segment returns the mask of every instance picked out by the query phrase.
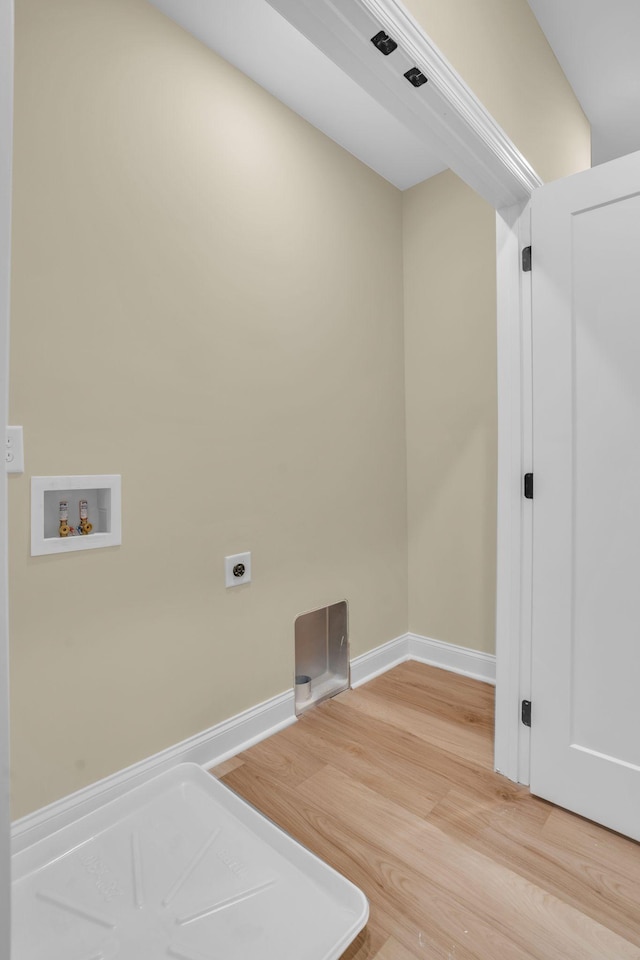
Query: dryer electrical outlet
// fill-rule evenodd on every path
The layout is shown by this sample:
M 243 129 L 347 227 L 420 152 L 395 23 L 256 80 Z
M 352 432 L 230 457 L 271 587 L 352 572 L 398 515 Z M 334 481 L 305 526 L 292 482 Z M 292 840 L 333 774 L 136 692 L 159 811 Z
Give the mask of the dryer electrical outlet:
M 225 575 L 225 587 L 232 587 L 251 582 L 251 552 L 238 554 L 224 557 Z

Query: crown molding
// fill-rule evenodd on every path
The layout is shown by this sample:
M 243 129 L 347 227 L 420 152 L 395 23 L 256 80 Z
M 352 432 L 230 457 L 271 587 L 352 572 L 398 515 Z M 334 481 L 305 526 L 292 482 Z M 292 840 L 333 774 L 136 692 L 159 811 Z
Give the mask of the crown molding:
M 446 165 L 497 209 L 525 202 L 542 182 L 527 160 L 412 16 L 398 0 L 268 0 L 271 6 L 348 74 L 382 106 L 432 147 Z M 370 38 L 380 26 L 397 42 L 398 48 L 390 57 L 380 57 L 372 52 Z M 417 90 L 409 85 L 402 76 L 408 64 L 417 66 L 430 80 Z

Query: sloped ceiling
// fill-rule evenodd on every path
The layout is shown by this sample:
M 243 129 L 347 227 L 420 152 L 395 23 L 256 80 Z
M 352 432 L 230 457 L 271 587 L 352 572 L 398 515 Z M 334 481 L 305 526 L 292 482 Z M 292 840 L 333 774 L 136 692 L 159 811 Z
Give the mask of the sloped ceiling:
M 263 0 L 149 0 L 160 10 L 398 188 L 406 189 L 446 168 L 427 136 L 417 134 L 392 115 Z M 640 0 L 531 0 L 527 0 L 592 126 L 592 156 L 594 164 L 640 149 Z
M 150 0 L 153 4 L 201 41 L 398 188 L 405 189 L 445 169 L 445 165 L 434 152 L 426 138 L 420 138 L 389 113 L 263 0 Z

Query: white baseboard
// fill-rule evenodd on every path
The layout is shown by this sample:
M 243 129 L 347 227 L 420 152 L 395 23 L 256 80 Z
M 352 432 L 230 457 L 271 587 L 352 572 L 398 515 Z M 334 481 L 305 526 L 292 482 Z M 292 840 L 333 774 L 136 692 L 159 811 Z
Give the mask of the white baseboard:
M 12 853 L 16 852 L 34 843 L 168 769 L 182 762 L 194 762 L 206 768 L 214 766 L 295 722 L 294 691 L 290 690 L 243 712 L 213 727 L 46 806 L 12 823 Z
M 411 633 L 408 633 L 379 646 L 368 652 L 351 660 L 351 686 L 355 688 L 384 673 L 396 665 L 411 660 L 431 665 L 489 683 L 495 684 L 496 670 L 496 655 L 489 654 Z
M 431 665 L 475 679 L 494 684 L 496 676 L 496 658 L 494 654 L 489 654 L 448 643 L 413 634 L 408 634 L 408 659 Z
M 351 685 L 354 689 L 395 666 L 409 659 L 409 634 L 405 634 L 381 645 L 366 653 L 351 659 Z
M 14 822 L 12 826 L 12 852 L 17 852 L 179 763 L 194 762 L 209 769 L 295 722 L 294 691 L 289 690 L 207 730 L 82 789 Z M 495 656 L 413 634 L 407 633 L 351 660 L 351 685 L 356 688 L 406 660 L 415 660 L 490 683 L 495 683 Z

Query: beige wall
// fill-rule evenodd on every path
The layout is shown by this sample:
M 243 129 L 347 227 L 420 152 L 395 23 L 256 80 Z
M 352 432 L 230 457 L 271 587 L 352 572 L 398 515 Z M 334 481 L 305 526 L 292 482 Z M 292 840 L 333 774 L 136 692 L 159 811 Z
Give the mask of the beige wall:
M 526 0 L 404 0 L 405 5 L 545 182 L 588 168 L 590 164 L 590 126 Z
M 407 619 L 401 200 L 400 193 L 139 0 L 17 0 L 17 41 L 11 419 L 25 429 L 26 472 L 10 483 L 11 638 L 14 817 L 153 753 L 292 686 L 293 620 L 301 612 L 345 597 L 350 601 L 352 656 L 405 632 Z M 122 473 L 124 543 L 118 548 L 39 558 L 29 557 L 29 475 Z M 254 583 L 231 591 L 223 589 L 223 555 L 249 549 L 253 553 Z
M 496 458 L 497 452 L 495 226 L 495 211 L 449 170 L 403 193 L 408 486 L 409 628 L 412 632 L 487 652 L 494 652 L 496 533 Z

